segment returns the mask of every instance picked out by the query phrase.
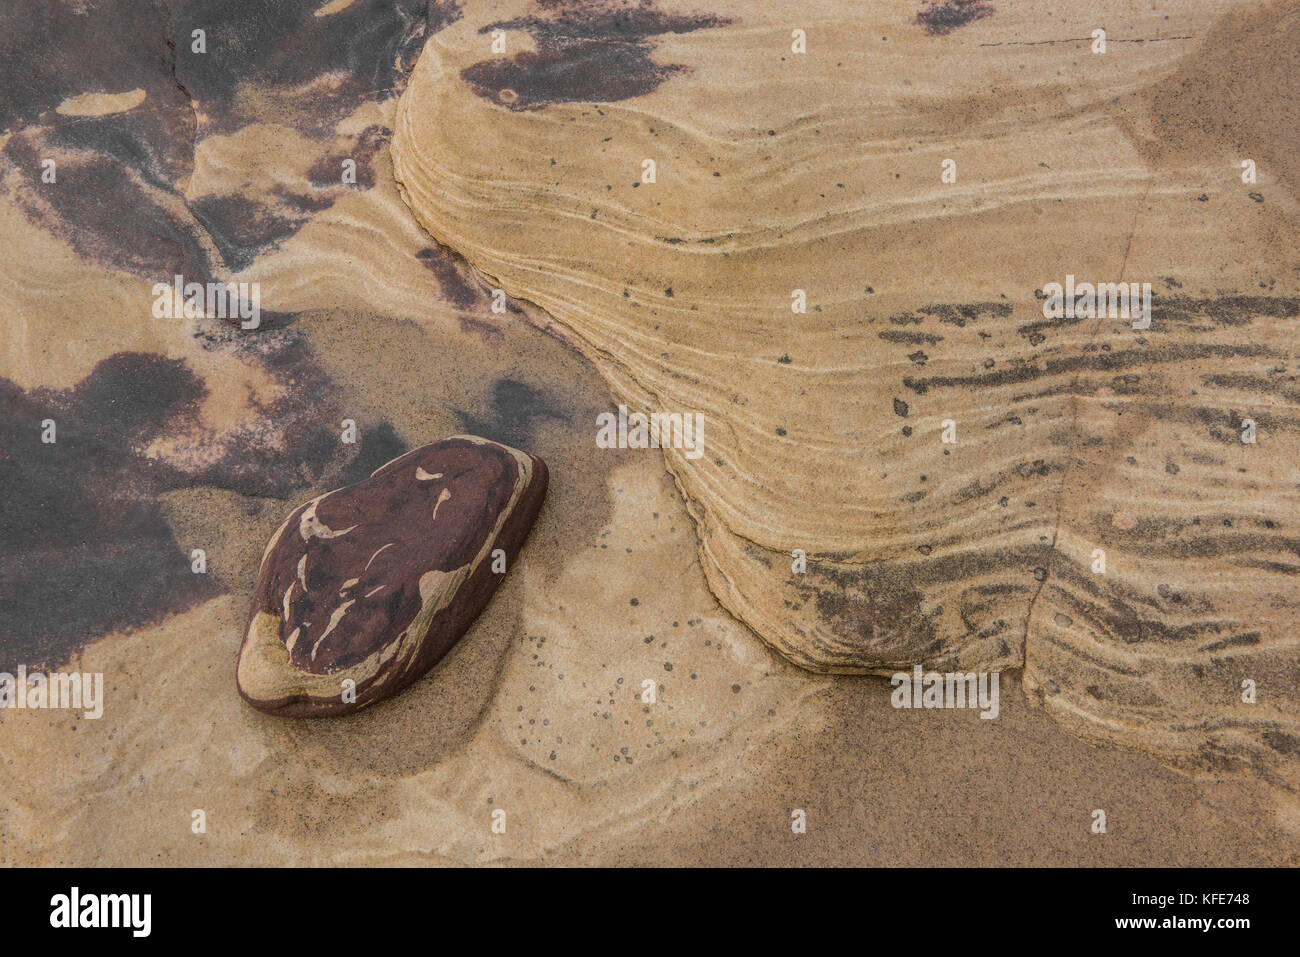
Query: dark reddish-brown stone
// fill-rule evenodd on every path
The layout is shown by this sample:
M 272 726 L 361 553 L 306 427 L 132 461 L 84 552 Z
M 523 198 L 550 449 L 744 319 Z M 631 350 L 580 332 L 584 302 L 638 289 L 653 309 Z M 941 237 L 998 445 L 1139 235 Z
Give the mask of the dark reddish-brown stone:
M 238 665 L 237 681 L 242 697 L 257 709 L 281 716 L 304 717 L 346 714 L 396 693 L 428 672 L 455 645 L 484 607 L 518 553 L 546 495 L 548 475 L 542 460 L 506 446 L 471 436 L 458 436 L 411 451 L 384 465 L 362 481 L 317 498 L 296 509 L 278 529 L 265 551 Z

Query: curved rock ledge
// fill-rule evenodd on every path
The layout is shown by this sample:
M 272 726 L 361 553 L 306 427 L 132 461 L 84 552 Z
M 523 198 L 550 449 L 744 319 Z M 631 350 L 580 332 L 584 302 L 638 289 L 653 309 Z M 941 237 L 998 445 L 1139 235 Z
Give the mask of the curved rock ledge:
M 888 673 L 917 661 L 934 670 L 1023 668 L 1026 691 L 1077 732 L 1201 768 L 1245 767 L 1293 789 L 1300 780 L 1300 693 L 1296 685 L 1300 527 L 1294 508 L 1300 425 L 1293 332 L 1300 311 L 1294 165 L 1284 128 L 1269 129 L 1265 109 L 1239 110 L 1241 96 L 1295 106 L 1297 13 L 1281 4 L 1223 14 L 1210 0 L 1187 3 L 1176 36 L 1156 11 L 1109 10 L 1110 53 L 1093 55 L 1088 14 L 1065 2 L 993 10 L 933 30 L 913 3 L 778 5 L 736 1 L 591 4 L 516 2 L 466 16 L 427 43 L 400 101 L 392 146 L 395 173 L 420 223 L 508 293 L 543 307 L 632 410 L 702 413 L 708 425 L 704 456 L 662 453 L 699 527 L 701 560 L 717 597 L 785 657 L 813 671 Z M 1067 279 L 1153 284 L 1152 320 L 1046 316 L 1043 288 Z M 1240 181 L 1245 148 L 1262 170 L 1255 186 Z M 1241 700 L 1244 680 L 1261 690 L 1256 704 Z M 951 158 L 957 181 L 940 179 Z

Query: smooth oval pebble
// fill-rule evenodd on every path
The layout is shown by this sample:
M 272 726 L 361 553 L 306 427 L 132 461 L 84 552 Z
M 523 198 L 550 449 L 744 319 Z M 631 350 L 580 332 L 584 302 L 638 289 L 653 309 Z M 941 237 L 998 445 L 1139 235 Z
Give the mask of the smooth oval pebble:
M 419 679 L 447 654 L 483 610 L 503 575 L 494 569 L 493 552 L 503 549 L 508 569 L 516 557 L 545 497 L 549 475 L 542 459 L 475 436 L 456 436 L 406 453 L 384 465 L 362 481 L 315 498 L 294 511 L 272 537 L 264 553 L 237 670 L 238 692 L 256 709 L 279 716 L 309 717 L 347 714 L 392 695 Z

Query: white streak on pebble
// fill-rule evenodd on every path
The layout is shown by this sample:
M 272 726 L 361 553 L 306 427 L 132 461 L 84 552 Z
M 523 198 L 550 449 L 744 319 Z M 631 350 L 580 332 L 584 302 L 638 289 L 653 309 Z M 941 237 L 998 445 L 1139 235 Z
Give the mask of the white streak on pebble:
M 392 546 L 395 543 L 390 542 L 374 552 L 368 561 L 363 571 L 368 570 L 371 564 L 378 555 L 379 553 Z
M 342 530 L 336 531 L 323 524 L 316 516 L 316 508 L 319 498 L 311 503 L 301 516 L 299 524 L 300 536 L 306 541 L 313 537 L 328 539 L 339 537 L 348 533 L 359 526 L 354 525 Z
M 437 512 L 441 504 L 446 501 L 451 499 L 452 496 L 450 490 L 444 488 L 440 494 L 434 508 L 431 520 L 436 519 Z
M 318 18 L 330 16 L 348 8 L 355 0 L 330 0 L 314 12 L 314 17 Z
M 314 662 L 319 646 L 334 629 L 346 613 L 349 607 L 355 603 L 355 598 L 345 602 L 338 606 L 333 613 L 327 627 L 313 645 L 311 653 L 311 658 Z

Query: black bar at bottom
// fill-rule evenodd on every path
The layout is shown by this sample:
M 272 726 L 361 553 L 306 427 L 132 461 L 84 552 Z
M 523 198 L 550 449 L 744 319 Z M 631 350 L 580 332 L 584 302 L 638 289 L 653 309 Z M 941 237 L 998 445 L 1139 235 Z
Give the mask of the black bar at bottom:
M 362 869 L 33 869 L 0 871 L 0 898 L 4 903 L 6 945 L 74 934 L 134 946 L 148 941 L 250 944 L 303 943 L 320 935 L 338 934 L 339 947 L 364 946 L 410 934 L 469 933 L 487 944 L 590 938 L 610 944 L 624 937 L 630 947 L 645 933 L 654 947 L 687 932 L 693 943 L 713 933 L 728 946 L 752 937 L 763 943 L 775 931 L 809 933 L 809 947 L 833 928 L 871 947 L 905 939 L 961 947 L 1014 938 L 1080 943 L 1099 940 L 1179 943 L 1197 938 L 1227 947 L 1286 932 L 1294 918 L 1298 879 L 1294 870 L 1167 869 L 693 870 L 626 869 L 614 872 L 580 869 L 541 871 L 532 868 L 467 870 Z

